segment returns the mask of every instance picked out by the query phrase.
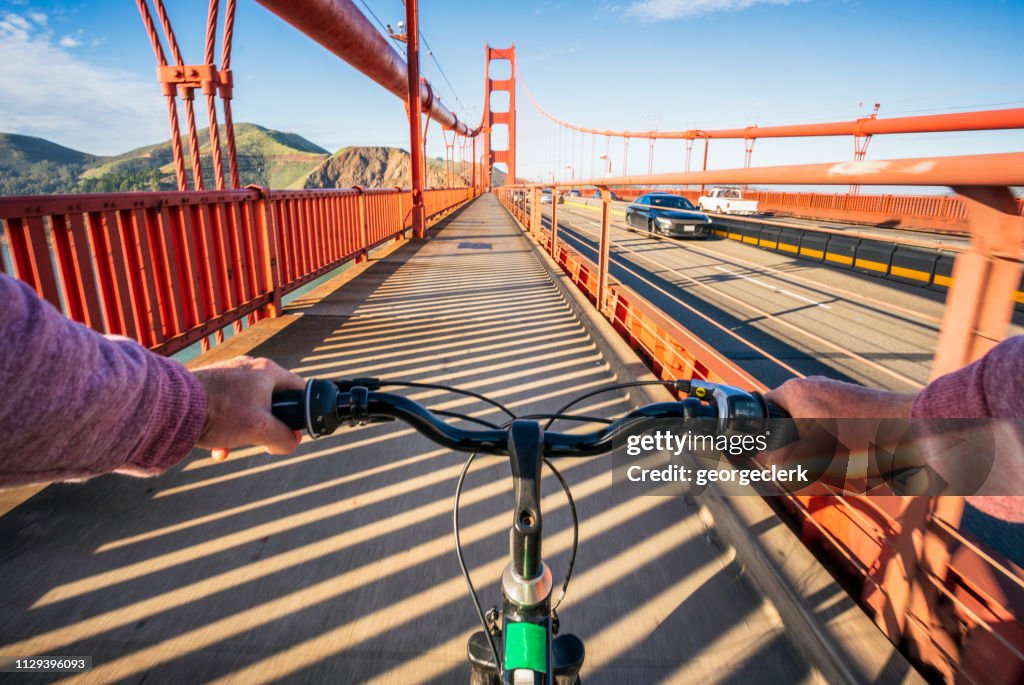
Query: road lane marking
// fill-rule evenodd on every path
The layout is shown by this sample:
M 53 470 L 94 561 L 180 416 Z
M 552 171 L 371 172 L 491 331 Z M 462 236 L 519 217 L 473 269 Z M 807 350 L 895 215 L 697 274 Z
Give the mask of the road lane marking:
M 778 293 L 784 294 L 810 304 L 827 309 L 832 309 L 829 305 L 821 302 L 817 302 L 813 300 L 787 290 L 779 288 L 754 278 L 734 272 L 721 266 L 715 265 L 716 269 L 734 276 L 751 282 Z

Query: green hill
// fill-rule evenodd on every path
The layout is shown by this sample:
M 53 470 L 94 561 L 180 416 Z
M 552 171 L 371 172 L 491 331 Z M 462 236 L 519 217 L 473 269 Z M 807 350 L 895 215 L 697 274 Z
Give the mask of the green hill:
M 242 123 L 235 126 L 237 156 L 242 185 L 257 184 L 277 188 L 287 188 L 299 182 L 314 168 L 330 155 L 327 151 L 296 134 L 276 131 L 253 124 Z M 86 170 L 80 177 L 79 190 L 87 192 L 108 192 L 138 190 L 172 190 L 177 188 L 170 140 L 159 144 L 139 148 L 105 160 Z M 200 133 L 204 180 L 207 188 L 215 187 L 208 131 L 204 128 Z M 227 175 L 227 151 L 222 142 L 225 170 Z M 187 156 L 188 142 L 183 136 L 182 144 Z M 191 162 L 187 163 L 191 180 Z
M 41 138 L 14 134 L 0 133 L 0 195 L 40 194 L 61 193 L 74 188 L 81 173 L 90 166 L 99 162 L 102 158 L 65 147 Z
M 177 190 L 177 185 L 170 141 L 138 148 L 119 155 L 102 157 L 73 150 L 42 139 L 12 134 L 0 134 L 0 195 Z M 290 188 L 379 187 L 409 187 L 410 156 L 404 149 L 390 147 L 345 147 L 332 154 L 297 134 L 276 131 L 252 124 L 242 123 L 235 126 L 238 162 L 242 185 L 256 184 L 282 189 Z M 204 128 L 200 134 L 204 181 L 207 188 L 215 188 L 208 134 Z M 427 187 L 444 187 L 446 178 L 443 159 L 427 159 Z M 191 164 L 188 159 L 188 141 L 183 138 L 187 167 L 191 185 Z M 222 154 L 227 167 L 227 151 Z M 457 184 L 466 185 L 460 178 Z

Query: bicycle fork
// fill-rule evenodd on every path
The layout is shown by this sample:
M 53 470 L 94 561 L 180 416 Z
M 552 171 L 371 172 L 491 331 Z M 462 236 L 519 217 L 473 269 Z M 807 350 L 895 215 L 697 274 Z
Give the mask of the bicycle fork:
M 504 669 L 499 669 L 491 648 L 491 641 L 482 630 L 470 636 L 467 649 L 472 668 L 471 685 L 576 685 L 585 654 L 584 644 L 577 636 L 570 634 L 558 635 L 557 621 L 552 622 L 551 599 L 553 584 L 551 570 L 542 562 L 542 514 L 540 504 L 540 488 L 544 438 L 542 424 L 533 420 L 514 420 L 509 431 L 509 449 L 514 491 L 514 514 L 510 537 L 510 560 L 502 575 L 503 601 L 499 628 L 495 609 L 487 613 L 488 627 L 502 659 Z

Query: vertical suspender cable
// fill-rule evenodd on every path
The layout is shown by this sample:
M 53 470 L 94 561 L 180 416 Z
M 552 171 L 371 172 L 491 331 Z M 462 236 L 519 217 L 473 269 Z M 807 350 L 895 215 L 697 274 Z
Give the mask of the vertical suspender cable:
M 233 83 L 223 83 L 225 78 L 230 78 L 230 64 L 232 48 L 236 5 L 236 0 L 228 0 L 226 12 L 223 38 L 221 72 L 221 87 L 220 91 L 225 123 L 232 189 L 237 189 L 241 187 L 236 145 L 231 106 L 231 101 L 233 94 Z
M 180 125 L 178 117 L 176 101 L 176 90 L 173 85 L 162 84 L 167 103 L 170 127 L 170 140 L 175 166 L 176 178 L 179 191 L 186 191 L 189 187 L 181 142 Z M 148 0 L 136 0 L 144 24 L 148 34 L 159 66 L 163 67 L 167 66 L 167 60 L 152 16 L 149 9 Z M 180 66 L 180 56 L 175 45 L 171 44 Z M 170 30 L 169 24 L 164 24 L 165 32 Z
M 216 186 L 218 190 L 223 190 L 225 186 L 225 181 L 216 107 L 216 98 L 217 94 L 216 81 L 204 82 L 202 89 L 206 97 L 212 163 Z M 214 69 L 215 42 L 219 11 L 219 0 L 210 0 L 204 56 L 204 63 Z

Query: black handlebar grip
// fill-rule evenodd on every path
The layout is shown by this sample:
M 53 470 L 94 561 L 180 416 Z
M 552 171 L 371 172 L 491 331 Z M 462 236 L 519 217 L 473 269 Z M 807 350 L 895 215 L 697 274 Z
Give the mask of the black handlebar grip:
M 765 399 L 764 401 L 766 408 L 766 414 L 768 419 L 792 419 L 792 417 L 784 408 Z
M 304 404 L 305 396 L 305 390 L 289 390 L 272 393 L 272 412 L 274 416 L 293 430 L 306 430 L 306 413 Z
M 800 436 L 795 422 L 790 414 L 782 407 L 766 400 L 760 393 L 753 393 L 762 404 L 766 420 L 766 431 L 771 431 L 767 438 L 768 451 L 779 449 L 799 440 Z

